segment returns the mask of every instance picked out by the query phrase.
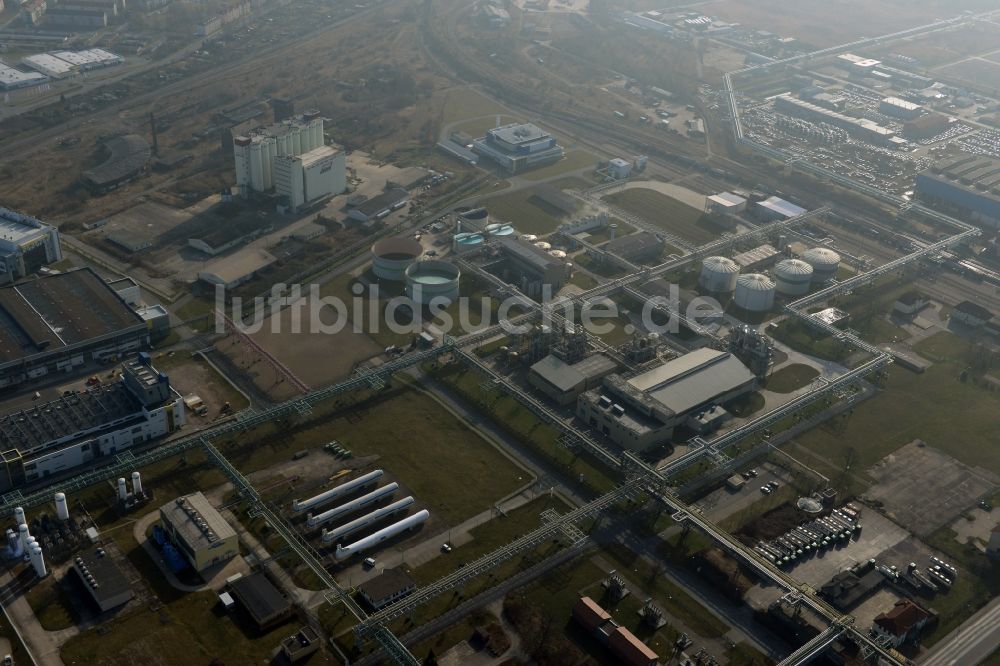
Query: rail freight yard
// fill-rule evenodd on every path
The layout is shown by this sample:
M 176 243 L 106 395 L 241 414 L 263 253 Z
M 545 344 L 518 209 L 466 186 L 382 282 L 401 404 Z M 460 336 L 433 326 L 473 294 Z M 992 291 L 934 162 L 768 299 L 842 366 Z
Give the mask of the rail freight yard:
M 0 444 L 5 590 L 0 656 L 12 664 L 214 663 L 437 664 L 998 664 L 1000 450 L 996 438 L 1000 300 L 1000 101 L 995 96 L 1000 13 L 983 0 L 866 3 L 708 3 L 383 1 L 347 6 L 318 3 L 48 3 L 0 7 L 0 246 Z

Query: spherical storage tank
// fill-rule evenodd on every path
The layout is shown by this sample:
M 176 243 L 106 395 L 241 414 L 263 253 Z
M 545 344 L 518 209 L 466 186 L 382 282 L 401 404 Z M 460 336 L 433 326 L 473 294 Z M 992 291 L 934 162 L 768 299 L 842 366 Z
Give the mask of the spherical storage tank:
M 448 262 L 438 260 L 417 261 L 406 268 L 406 294 L 414 301 L 421 304 L 428 304 L 433 298 L 442 297 L 450 301 L 456 299 L 459 294 L 459 282 L 461 273 L 458 267 Z
M 373 272 L 378 279 L 403 282 L 406 268 L 414 262 L 422 253 L 423 249 L 419 242 L 411 238 L 388 238 L 376 242 L 371 249 L 373 260 Z
M 801 256 L 801 260 L 812 266 L 813 270 L 813 280 L 819 282 L 827 281 L 835 276 L 839 268 L 841 260 L 841 256 L 836 252 L 827 248 L 819 247 L 815 247 L 804 252 Z
M 463 233 L 455 234 L 453 244 L 453 250 L 458 253 L 466 252 L 471 250 L 478 249 L 484 242 L 484 238 L 482 234 L 478 233 Z
M 811 265 L 799 259 L 787 259 L 780 262 L 775 266 L 774 275 L 778 293 L 791 296 L 807 294 L 813 275 L 813 269 Z
M 731 259 L 720 256 L 710 256 L 704 260 L 699 280 L 700 285 L 707 291 L 716 293 L 731 292 L 735 289 L 739 272 L 739 266 Z
M 775 291 L 775 284 L 770 278 L 761 274 L 752 273 L 740 275 L 737 279 L 734 300 L 737 305 L 747 311 L 760 312 L 768 310 L 773 306 Z
M 552 249 L 552 247 L 550 243 L 543 241 L 539 241 L 534 243 L 535 247 L 545 251 L 548 251 Z
M 565 251 L 556 249 L 558 250 L 549 250 L 549 254 L 555 258 L 560 259 L 564 259 L 567 257 L 567 253 Z

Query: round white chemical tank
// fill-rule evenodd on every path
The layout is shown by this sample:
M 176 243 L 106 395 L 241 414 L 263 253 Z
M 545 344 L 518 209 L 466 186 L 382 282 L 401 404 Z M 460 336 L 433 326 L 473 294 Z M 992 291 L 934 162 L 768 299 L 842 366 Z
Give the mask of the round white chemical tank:
M 537 235 L 531 234 L 525 234 L 520 237 L 522 241 L 529 242 L 533 242 L 537 241 L 538 237 Z
M 801 260 L 811 265 L 813 269 L 813 280 L 819 282 L 823 282 L 834 278 L 839 268 L 841 257 L 838 253 L 831 249 L 820 247 L 815 247 L 804 252 L 801 256 Z
M 739 266 L 730 258 L 719 256 L 709 256 L 703 262 L 699 283 L 702 288 L 710 292 L 718 293 L 731 292 L 735 289 L 739 272 Z
M 737 280 L 734 298 L 736 305 L 748 311 L 759 312 L 766 311 L 773 306 L 775 291 L 775 283 L 765 275 L 754 273 L 740 275 Z
M 470 228 L 476 231 L 482 231 L 488 227 L 490 223 L 487 209 L 481 207 L 468 210 L 460 211 L 458 215 L 459 219 L 463 224 L 463 228 Z
M 457 266 L 447 262 L 436 260 L 414 262 L 406 270 L 406 294 L 417 303 L 425 304 L 434 298 L 441 297 L 450 301 L 456 299 L 459 294 L 459 284 L 461 272 Z
M 404 280 L 406 268 L 415 261 L 423 252 L 422 244 L 411 238 L 386 238 L 375 243 L 371 248 L 373 272 L 378 279 L 400 282 Z
M 795 296 L 807 294 L 813 275 L 813 269 L 811 265 L 799 259 L 787 259 L 777 263 L 774 269 L 774 274 L 777 292 L 789 296 Z
M 567 257 L 567 253 L 564 251 L 556 249 L 558 250 L 552 250 L 548 253 L 552 256 L 558 259 L 564 259 Z
M 541 250 L 548 251 L 552 249 L 552 247 L 550 243 L 543 241 L 539 241 L 533 244 Z

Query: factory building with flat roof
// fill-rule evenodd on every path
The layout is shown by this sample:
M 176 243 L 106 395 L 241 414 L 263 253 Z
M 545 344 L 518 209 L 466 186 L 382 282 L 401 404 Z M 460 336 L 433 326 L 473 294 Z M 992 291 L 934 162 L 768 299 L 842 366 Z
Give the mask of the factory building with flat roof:
M 149 332 L 147 323 L 100 277 L 91 268 L 80 268 L 71 271 L 43 276 L 37 279 L 0 289 L 0 388 L 9 388 L 60 372 L 68 372 L 90 362 L 104 363 L 113 362 L 127 354 L 149 348 Z
M 756 377 L 740 360 L 730 353 L 704 348 L 684 355 L 631 378 L 615 374 L 608 375 L 600 388 L 585 392 L 578 398 L 576 416 L 627 450 L 642 451 L 669 441 L 676 427 L 684 425 L 689 418 L 693 418 L 692 429 L 702 430 L 701 424 L 695 422 L 706 408 L 722 405 L 756 388 Z
M 277 158 L 287 156 L 300 156 L 325 145 L 324 121 L 317 111 L 309 111 L 300 116 L 269 125 L 254 128 L 233 139 L 236 180 L 242 196 L 249 197 L 252 192 L 269 192 L 275 187 L 275 171 Z
M 227 561 L 237 555 L 239 551 L 238 539 L 235 530 L 200 491 L 171 500 L 160 507 L 160 524 L 173 543 L 196 571 L 201 572 L 210 567 Z
M 0 283 L 9 283 L 36 272 L 43 266 L 60 261 L 63 257 L 59 241 L 59 233 L 57 228 L 43 223 L 37 219 L 5 208 L 0 208 Z
M 923 201 L 952 213 L 975 224 L 992 229 L 1000 228 L 1000 161 L 988 157 L 968 154 L 964 154 L 937 162 L 916 177 L 916 196 Z
M 552 255 L 547 251 L 531 243 L 516 237 L 509 236 L 499 238 L 505 261 L 502 270 L 506 281 L 516 283 L 523 293 L 536 300 L 544 297 L 546 288 L 550 289 L 552 295 L 559 291 L 569 277 L 565 260 Z
M 72 569 L 79 578 L 81 583 L 102 613 L 123 605 L 133 598 L 134 594 L 126 578 L 119 567 L 103 548 L 99 548 L 92 552 L 83 553 L 75 558 Z
M 574 363 L 568 363 L 557 356 L 550 354 L 532 365 L 529 374 L 529 382 L 555 403 L 561 405 L 568 405 L 573 403 L 581 393 L 598 385 L 603 378 L 618 368 L 614 361 L 601 354 L 595 354 Z
M 560 160 L 564 154 L 564 150 L 549 133 L 530 123 L 513 123 L 488 130 L 484 137 L 474 140 L 472 144 L 472 151 L 495 162 L 511 173 L 517 173 Z
M 53 401 L 0 415 L 0 493 L 47 476 L 75 468 L 88 462 L 106 456 L 112 456 L 133 446 L 144 444 L 174 432 L 186 422 L 183 398 L 171 388 L 168 377 L 151 366 L 147 355 L 123 363 L 120 380 L 92 387 L 85 391 L 63 396 Z
M 346 191 L 346 154 L 336 146 L 324 145 L 298 155 L 277 156 L 274 161 L 274 179 L 276 192 L 288 200 L 288 204 L 294 212 L 305 206 L 311 205 Z

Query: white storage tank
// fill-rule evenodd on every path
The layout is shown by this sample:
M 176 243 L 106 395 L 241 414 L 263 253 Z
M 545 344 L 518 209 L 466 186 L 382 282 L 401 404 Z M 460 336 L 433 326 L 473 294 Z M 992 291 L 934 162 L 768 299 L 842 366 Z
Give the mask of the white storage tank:
M 841 256 L 833 250 L 821 247 L 817 247 L 807 250 L 799 257 L 813 268 L 813 280 L 817 282 L 824 282 L 834 278 L 839 268 L 841 260 Z
M 807 294 L 813 277 L 813 269 L 811 265 L 799 259 L 787 259 L 777 263 L 774 269 L 775 284 L 777 292 L 789 296 L 797 296 Z
M 549 253 L 552 256 L 558 259 L 564 259 L 567 257 L 567 253 L 565 251 L 556 249 L 557 250 L 550 250 Z
M 699 280 L 701 287 L 707 291 L 715 293 L 728 293 L 735 290 L 740 267 L 732 259 L 721 256 L 711 256 L 704 259 Z
M 480 207 L 480 208 L 461 210 L 458 213 L 459 223 L 463 229 L 471 229 L 480 232 L 486 230 L 490 224 L 490 220 L 487 209 Z
M 428 260 L 413 263 L 406 270 L 406 294 L 417 303 L 426 304 L 434 298 L 443 298 L 451 301 L 459 297 L 459 284 L 461 272 L 456 265 L 441 260 Z
M 548 251 L 552 249 L 552 247 L 550 243 L 543 241 L 539 241 L 534 243 L 535 247 L 545 251 Z
M 422 245 L 413 238 L 388 238 L 376 242 L 371 248 L 373 272 L 377 278 L 390 281 L 403 282 L 406 268 L 420 257 L 423 251 Z
M 736 305 L 748 311 L 755 312 L 767 311 L 773 306 L 775 293 L 775 283 L 765 275 L 754 273 L 740 275 L 737 279 L 734 298 Z
M 64 521 L 69 520 L 70 516 L 67 500 L 65 493 L 57 492 L 54 497 L 56 512 L 58 519 Z
M 538 240 L 538 236 L 533 234 L 525 234 L 520 237 L 522 241 L 533 243 Z

